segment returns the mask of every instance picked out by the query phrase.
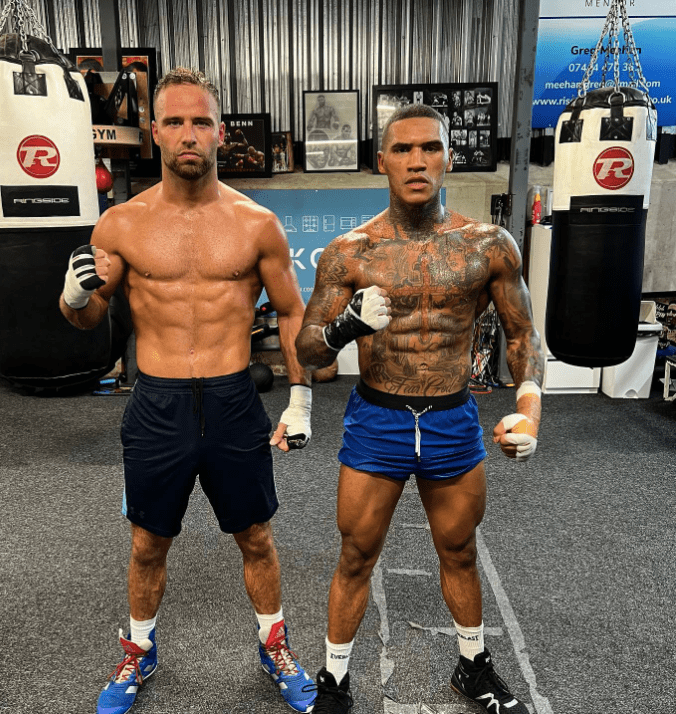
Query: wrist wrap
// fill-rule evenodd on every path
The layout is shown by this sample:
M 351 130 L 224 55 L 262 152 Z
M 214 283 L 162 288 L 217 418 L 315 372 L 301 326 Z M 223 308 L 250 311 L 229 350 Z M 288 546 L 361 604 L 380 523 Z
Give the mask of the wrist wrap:
M 323 332 L 324 340 L 328 347 L 336 351 L 341 350 L 344 346 L 358 337 L 369 335 L 377 331 L 360 318 L 363 299 L 364 291 L 358 291 L 352 298 L 344 312 L 340 315 L 330 324 L 324 327 Z

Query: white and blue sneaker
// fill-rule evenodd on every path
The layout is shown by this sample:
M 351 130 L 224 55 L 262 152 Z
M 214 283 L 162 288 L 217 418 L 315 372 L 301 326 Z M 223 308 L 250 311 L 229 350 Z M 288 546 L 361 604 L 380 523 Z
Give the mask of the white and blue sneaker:
M 97 707 L 97 714 L 124 714 L 130 710 L 136 698 L 138 690 L 145 680 L 154 673 L 157 667 L 157 649 L 155 641 L 155 629 L 150 632 L 149 638 L 138 644 L 123 636 L 122 630 L 119 631 L 120 643 L 124 649 L 125 655 L 122 661 L 111 674 L 108 682 L 99 696 Z
M 299 663 L 295 654 L 289 647 L 287 628 L 283 620 L 274 624 L 265 644 L 259 644 L 259 651 L 262 667 L 273 679 L 280 689 L 280 693 L 288 705 L 297 712 L 307 713 L 312 711 L 316 693 L 316 688 L 313 681 L 307 674 Z

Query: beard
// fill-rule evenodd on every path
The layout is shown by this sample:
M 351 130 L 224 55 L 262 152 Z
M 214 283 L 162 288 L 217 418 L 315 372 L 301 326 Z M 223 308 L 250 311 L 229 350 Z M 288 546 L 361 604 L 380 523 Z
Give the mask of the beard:
M 164 162 L 168 169 L 181 178 L 188 180 L 197 180 L 208 174 L 212 170 L 215 163 L 215 156 L 212 157 L 201 155 L 199 159 L 189 162 L 180 162 L 177 153 L 171 153 L 165 158 Z

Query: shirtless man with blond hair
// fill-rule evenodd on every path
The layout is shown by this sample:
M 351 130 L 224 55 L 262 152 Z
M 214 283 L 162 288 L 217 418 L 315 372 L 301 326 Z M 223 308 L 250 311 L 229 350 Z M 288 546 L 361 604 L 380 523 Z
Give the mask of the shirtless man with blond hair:
M 80 329 L 90 329 L 102 322 L 115 289 L 121 284 L 130 304 L 135 334 L 139 375 L 122 421 L 125 475 L 124 513 L 131 522 L 132 545 L 128 576 L 131 634 L 119 638 L 125 654 L 99 697 L 97 714 L 122 714 L 132 707 L 139 687 L 156 669 L 155 620 L 165 588 L 167 552 L 178 533 L 197 474 L 223 531 L 232 534 L 242 553 L 245 587 L 258 619 L 260 663 L 279 685 L 283 697 L 295 711 L 310 712 L 314 698 L 313 684 L 290 649 L 281 604 L 280 567 L 269 522 L 278 506 L 272 468 L 272 445 L 284 451 L 304 446 L 310 438 L 311 391 L 309 374 L 298 364 L 294 343 L 302 321 L 304 308 L 283 228 L 272 213 L 217 180 L 216 153 L 224 138 L 217 89 L 199 72 L 178 68 L 168 73 L 157 86 L 152 132 L 162 156 L 162 181 L 131 200 L 105 211 L 94 229 L 90 245 L 76 250 L 70 260 L 60 307 L 67 320 Z M 281 347 L 291 385 L 290 401 L 274 434 L 248 369 L 255 307 L 264 287 L 277 314 Z
M 354 638 L 366 610 L 371 572 L 383 547 L 390 521 L 408 478 L 415 477 L 440 563 L 441 589 L 457 629 L 460 658 L 450 683 L 453 689 L 495 714 L 528 714 L 525 704 L 517 700 L 494 670 L 491 656 L 484 646 L 481 586 L 476 561 L 476 532 L 486 505 L 485 452 L 476 403 L 468 389 L 474 321 L 493 301 L 507 336 L 507 361 L 517 388 L 515 411 L 494 428 L 493 439 L 508 457 L 525 460 L 535 451 L 540 415 L 540 388 L 544 363 L 539 337 L 533 325 L 529 295 L 521 275 L 521 257 L 515 241 L 504 229 L 472 220 L 445 209 L 439 197 L 445 173 L 452 168 L 452 153 L 442 115 L 425 105 L 409 105 L 396 110 L 384 127 L 378 168 L 389 177 L 390 207 L 357 229 L 332 241 L 319 259 L 315 285 L 296 344 L 301 364 L 318 369 L 332 362 L 345 344 L 357 339 L 360 378 L 347 404 L 337 496 L 337 520 L 342 539 L 341 553 L 329 593 L 326 666 L 319 671 L 314 714 L 347 714 L 352 707 L 348 668 Z

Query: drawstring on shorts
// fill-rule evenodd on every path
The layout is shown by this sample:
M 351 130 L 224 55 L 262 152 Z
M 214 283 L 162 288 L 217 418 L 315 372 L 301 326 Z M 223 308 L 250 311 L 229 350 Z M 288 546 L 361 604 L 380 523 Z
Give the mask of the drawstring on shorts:
M 422 411 L 418 412 L 408 405 L 406 407 L 413 415 L 415 419 L 415 452 L 418 462 L 422 461 L 421 460 L 421 435 L 419 427 L 419 419 L 423 414 L 432 409 L 431 405 L 427 407 Z
M 205 431 L 205 417 L 203 399 L 204 390 L 203 383 L 203 378 L 192 378 L 193 406 L 193 414 L 199 414 L 201 436 L 204 437 Z

